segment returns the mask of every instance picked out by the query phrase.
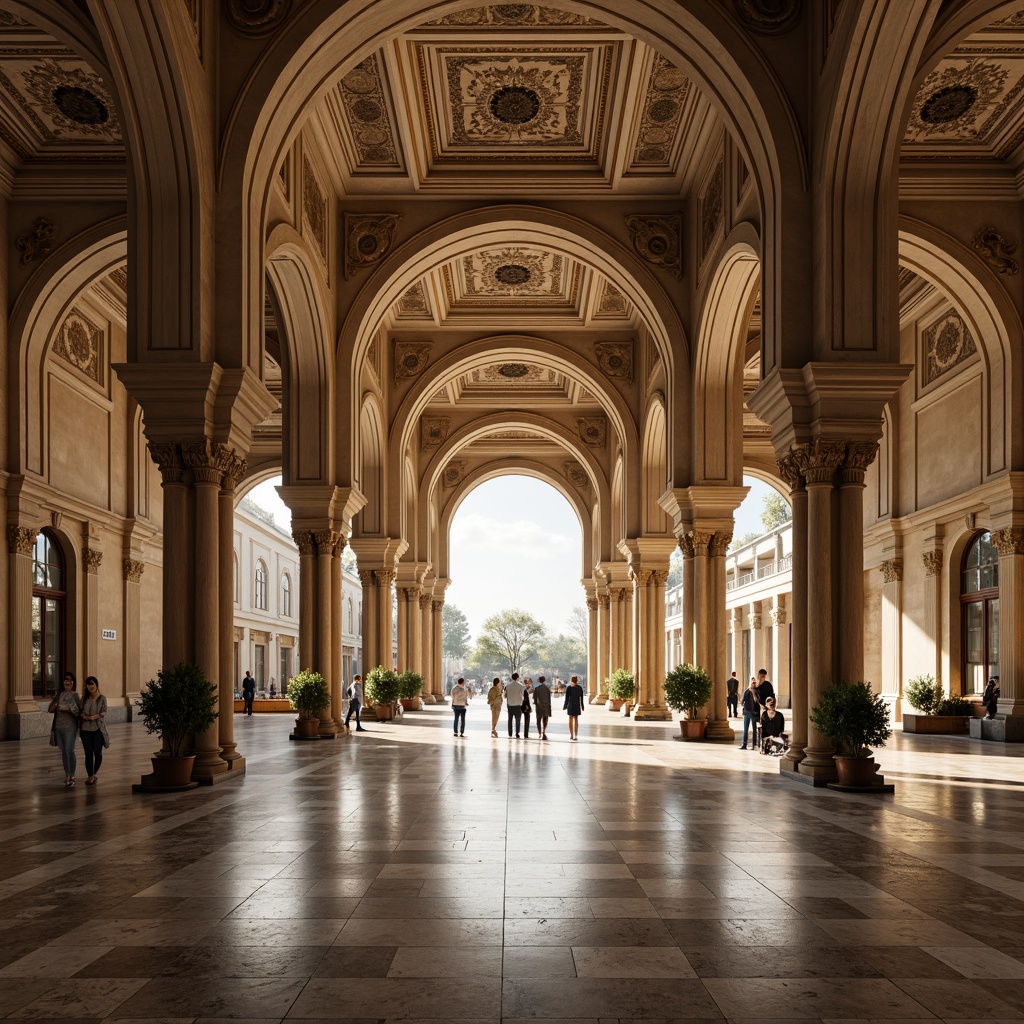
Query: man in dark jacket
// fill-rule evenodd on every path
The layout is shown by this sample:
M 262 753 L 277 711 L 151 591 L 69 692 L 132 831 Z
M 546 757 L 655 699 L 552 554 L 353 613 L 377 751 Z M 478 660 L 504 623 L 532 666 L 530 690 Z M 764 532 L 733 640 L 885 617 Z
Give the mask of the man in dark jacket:
M 737 672 L 733 671 L 727 682 L 727 713 L 729 717 L 738 717 L 738 683 Z
M 758 698 L 762 711 L 766 706 L 767 699 L 776 697 L 773 685 L 768 679 L 768 674 L 766 669 L 763 668 L 758 671 L 758 683 L 756 688 L 758 693 Z
M 244 704 L 244 712 L 250 717 L 253 712 L 253 705 L 256 689 L 256 683 L 249 670 L 247 670 L 242 683 L 242 696 Z
M 547 741 L 546 729 L 551 713 L 551 692 L 544 675 L 538 677 L 538 682 L 533 691 L 533 700 L 537 721 L 537 726 L 541 740 Z

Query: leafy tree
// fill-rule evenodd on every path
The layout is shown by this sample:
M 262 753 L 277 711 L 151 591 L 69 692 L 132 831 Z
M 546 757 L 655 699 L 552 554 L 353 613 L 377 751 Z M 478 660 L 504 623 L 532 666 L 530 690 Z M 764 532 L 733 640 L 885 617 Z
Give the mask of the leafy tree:
M 467 619 L 465 614 L 455 605 L 444 603 L 442 610 L 442 651 L 445 656 L 453 658 L 463 658 L 468 653 L 471 638 Z
M 556 637 L 548 639 L 544 645 L 540 657 L 549 673 L 557 677 L 567 677 L 573 674 L 583 674 L 587 667 L 587 657 L 586 648 L 576 636 L 561 634 Z
M 568 629 L 569 637 L 578 641 L 582 649 L 586 650 L 589 643 L 589 616 L 587 610 L 581 606 L 577 606 L 572 609 L 569 619 L 566 624 Z
M 682 585 L 683 559 L 681 548 L 676 547 L 670 556 L 669 571 L 666 583 L 667 588 L 673 588 Z
M 772 491 L 764 496 L 761 521 L 767 533 L 792 520 L 792 511 L 790 505 L 778 491 Z
M 519 672 L 524 662 L 535 655 L 535 648 L 543 641 L 545 634 L 543 626 L 527 612 L 520 609 L 512 609 L 499 612 L 491 616 L 484 622 L 482 631 L 477 641 L 477 650 L 482 658 L 489 656 L 508 666 L 509 673 Z
M 751 532 L 735 538 L 734 538 L 729 548 L 729 552 L 744 546 L 763 535 L 759 532 Z
M 342 552 L 341 561 L 343 569 L 353 573 L 357 573 L 357 559 L 354 551 L 350 546 L 346 545 Z

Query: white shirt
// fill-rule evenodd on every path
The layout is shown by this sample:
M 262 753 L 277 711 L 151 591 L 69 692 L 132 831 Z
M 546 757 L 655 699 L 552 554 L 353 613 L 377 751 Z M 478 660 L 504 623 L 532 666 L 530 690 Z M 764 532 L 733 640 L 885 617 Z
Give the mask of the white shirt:
M 525 692 L 525 686 L 517 680 L 506 683 L 505 690 L 505 695 L 508 707 L 521 707 L 523 700 L 523 696 Z
M 460 706 L 465 707 L 468 705 L 469 693 L 468 689 L 463 685 L 456 684 L 450 692 L 451 702 L 452 706 L 456 707 Z

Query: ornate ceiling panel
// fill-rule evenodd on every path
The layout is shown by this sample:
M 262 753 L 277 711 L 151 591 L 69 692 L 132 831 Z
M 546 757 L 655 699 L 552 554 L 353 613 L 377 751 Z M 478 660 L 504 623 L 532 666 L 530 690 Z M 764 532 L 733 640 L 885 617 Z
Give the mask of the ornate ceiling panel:
M 582 269 L 576 261 L 541 249 L 524 246 L 507 246 L 480 250 L 447 264 L 441 271 L 449 311 L 484 307 L 495 309 L 519 306 L 548 307 L 577 312 Z

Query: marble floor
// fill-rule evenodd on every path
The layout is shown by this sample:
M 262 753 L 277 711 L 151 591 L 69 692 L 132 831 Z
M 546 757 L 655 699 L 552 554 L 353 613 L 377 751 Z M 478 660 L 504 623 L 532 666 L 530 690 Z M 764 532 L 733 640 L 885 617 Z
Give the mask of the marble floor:
M 433 708 L 334 742 L 289 743 L 290 717 L 236 717 L 236 737 L 249 765 L 245 778 L 179 795 L 132 795 L 154 743 L 138 726 L 116 725 L 98 786 L 65 791 L 58 753 L 43 740 L 0 744 L 0 1016 L 37 1021 L 414 1021 L 797 1021 L 1024 1020 L 1024 751 L 963 738 L 898 735 L 878 756 L 896 795 L 863 797 L 805 788 L 779 777 L 777 761 L 730 746 L 672 742 L 675 725 L 627 722 L 597 707 L 585 713 L 579 743 L 569 743 L 563 717 L 556 718 L 551 741 L 490 739 L 486 708 L 477 703 L 465 739 L 453 739 L 448 708 Z

